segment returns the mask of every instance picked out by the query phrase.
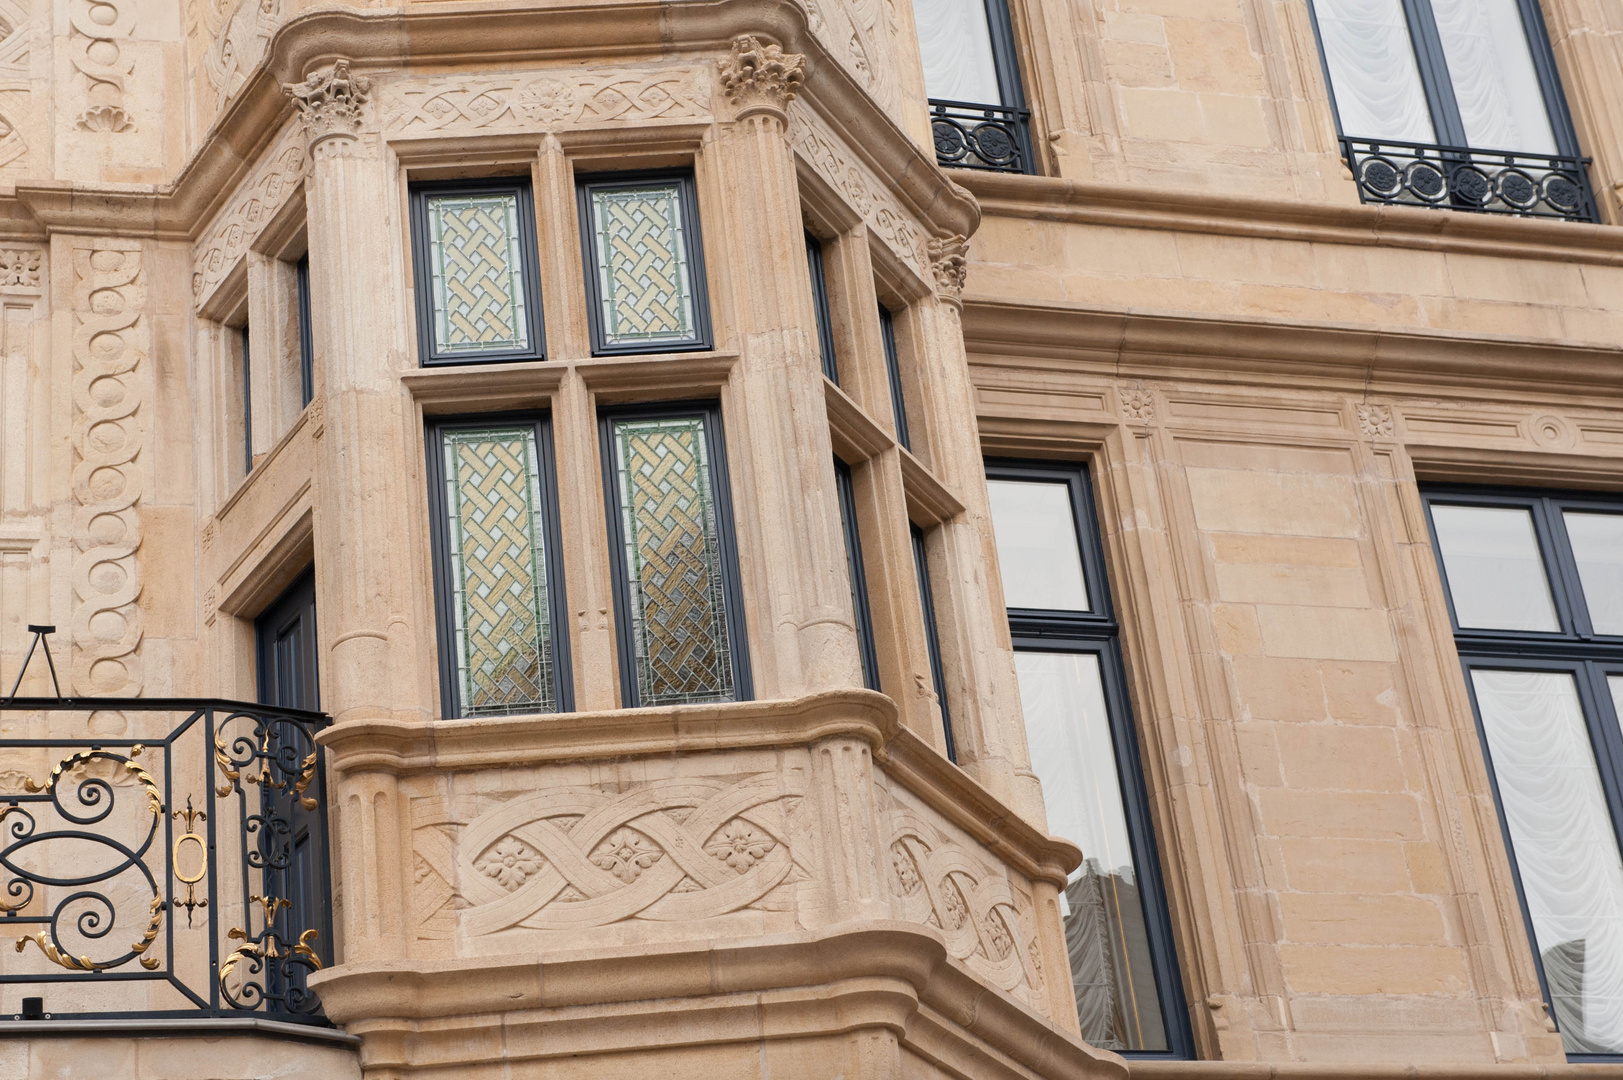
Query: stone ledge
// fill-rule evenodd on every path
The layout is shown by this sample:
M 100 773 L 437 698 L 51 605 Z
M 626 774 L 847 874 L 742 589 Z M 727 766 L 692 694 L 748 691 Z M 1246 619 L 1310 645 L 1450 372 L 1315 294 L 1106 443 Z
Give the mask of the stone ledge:
M 810 1039 L 858 1031 L 889 1032 L 908 1051 L 972 1075 L 1040 1076 L 1054 1080 L 1126 1080 L 1126 1065 L 1114 1054 L 1093 1049 L 1016 1001 L 989 988 L 948 955 L 941 938 L 921 926 L 891 922 L 865 922 L 805 933 L 764 938 L 750 944 L 702 949 L 668 946 L 402 964 L 352 964 L 329 969 L 310 978 L 329 1013 L 362 1035 L 365 1068 L 412 1070 L 456 1063 L 469 1077 L 498 1072 L 516 1061 Z
M 253 1018 L 154 1018 L 156 1019 L 46 1020 L 33 1021 L 9 1020 L 0 1021 L 0 1038 L 75 1037 L 102 1036 L 136 1038 L 168 1038 L 178 1036 L 218 1037 L 232 1035 L 259 1035 L 357 1047 L 362 1041 L 357 1035 L 330 1028 Z
M 1623 1077 L 1623 1063 L 1496 1063 L 1445 1065 L 1388 1063 L 1314 1062 L 1202 1061 L 1131 1059 L 1126 1062 L 1129 1073 L 1139 1080 L 1326 1080 L 1573 1080 Z

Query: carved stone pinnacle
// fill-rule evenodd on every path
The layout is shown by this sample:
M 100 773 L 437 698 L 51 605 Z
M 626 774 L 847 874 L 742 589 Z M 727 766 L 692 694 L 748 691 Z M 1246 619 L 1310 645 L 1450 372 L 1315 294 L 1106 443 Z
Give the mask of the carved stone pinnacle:
M 366 76 L 352 76 L 348 60 L 338 60 L 330 68 L 314 72 L 301 83 L 284 85 L 284 91 L 293 101 L 305 123 L 309 144 L 313 152 L 317 144 L 332 138 L 355 139 L 361 124 L 361 106 L 368 101 L 370 81 Z
M 733 40 L 731 56 L 719 62 L 721 82 L 730 99 L 738 108 L 739 119 L 757 112 L 773 113 L 786 120 L 787 105 L 795 96 L 804 78 L 805 57 L 800 54 L 784 53 L 780 46 L 773 44 L 762 45 L 753 35 L 741 35 Z
M 943 238 L 931 238 L 927 244 L 927 252 L 938 293 L 943 299 L 960 305 L 968 267 L 967 259 L 969 240 L 962 235 L 954 235 Z

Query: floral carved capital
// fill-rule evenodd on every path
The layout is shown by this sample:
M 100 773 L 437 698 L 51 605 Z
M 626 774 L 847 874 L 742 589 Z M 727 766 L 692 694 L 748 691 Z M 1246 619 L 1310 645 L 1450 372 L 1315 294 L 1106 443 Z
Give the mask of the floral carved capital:
M 930 239 L 927 244 L 927 253 L 938 292 L 942 298 L 956 305 L 961 303 L 968 266 L 967 258 L 969 245 L 968 239 L 961 234 L 948 237 Z
M 369 100 L 370 78 L 351 74 L 348 60 L 338 60 L 329 68 L 317 71 L 300 83 L 284 85 L 284 91 L 292 100 L 305 124 L 309 145 L 313 153 L 317 145 L 335 139 L 352 141 L 357 137 L 361 124 L 362 106 Z
M 741 35 L 733 40 L 731 55 L 719 62 L 721 83 L 729 98 L 738 108 L 739 118 L 762 112 L 776 115 L 786 121 L 788 104 L 796 95 L 804 79 L 805 58 L 802 54 L 785 53 L 779 45 L 761 43 L 753 35 Z

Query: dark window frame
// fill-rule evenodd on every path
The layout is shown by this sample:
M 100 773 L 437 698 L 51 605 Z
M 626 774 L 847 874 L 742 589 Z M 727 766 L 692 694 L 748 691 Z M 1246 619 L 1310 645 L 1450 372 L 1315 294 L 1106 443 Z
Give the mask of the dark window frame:
M 314 357 L 309 255 L 305 254 L 295 263 L 296 290 L 301 387 L 301 405 L 307 406 L 314 396 Z
M 983 0 L 987 21 L 989 42 L 1001 103 L 959 101 L 948 99 L 929 99 L 932 122 L 947 138 L 946 144 L 937 139 L 937 160 L 941 166 L 1030 174 L 1037 172 L 1030 131 L 1031 117 L 1024 89 L 1009 0 Z M 1014 161 L 1000 164 L 978 157 L 975 136 L 979 128 L 986 124 L 1012 139 L 1015 149 Z M 959 142 L 968 144 L 968 152 L 944 157 Z
M 711 350 L 713 346 L 706 268 L 694 170 L 685 168 L 579 174 L 576 178 L 577 209 L 582 248 L 582 261 L 592 356 L 637 355 Z M 654 343 L 642 342 L 615 345 L 607 343 L 603 321 L 601 285 L 591 196 L 593 191 L 623 187 L 635 187 L 662 181 L 678 182 L 694 312 L 694 334 L 688 339 Z
M 895 431 L 898 442 L 905 449 L 911 450 L 910 436 L 896 340 L 893 313 L 881 302 L 878 307 L 882 343 L 885 357 L 887 379 L 893 412 Z
M 245 464 L 245 477 L 253 472 L 254 462 L 252 408 L 252 376 L 250 324 L 245 322 L 239 330 L 239 342 L 241 354 L 243 429 Z
M 1425 485 L 1421 490 L 1428 533 L 1445 598 L 1456 647 L 1533 962 L 1549 1020 L 1560 1031 L 1515 849 L 1472 676 L 1474 670 L 1567 672 L 1572 675 L 1619 850 L 1623 852 L 1623 734 L 1606 679 L 1623 673 L 1623 635 L 1595 634 L 1562 514 L 1566 509 L 1623 514 L 1623 497 L 1608 497 L 1589 492 L 1499 486 Z M 1433 505 L 1475 506 L 1529 510 L 1559 627 L 1557 632 L 1461 628 L 1432 514 Z M 1623 1053 L 1567 1053 L 1569 1062 L 1623 1062 Z
M 535 205 L 531 182 L 528 176 L 510 176 L 497 178 L 413 182 L 409 185 L 410 223 L 419 363 L 425 367 L 546 360 L 546 353 Z M 434 328 L 432 269 L 428 224 L 428 198 L 438 196 L 514 195 L 517 209 L 521 266 L 530 348 L 472 354 L 440 351 L 435 339 Z
M 620 406 L 602 410 L 599 415 L 599 436 L 608 541 L 610 548 L 612 586 L 621 687 L 621 706 L 627 709 L 640 707 L 631 614 L 629 568 L 626 563 L 623 513 L 617 481 L 617 451 L 614 440 L 614 425 L 617 421 L 703 418 L 723 584 L 723 600 L 734 685 L 733 702 L 754 700 L 744 600 L 721 407 L 717 400 L 701 400 Z
M 824 262 L 822 243 L 815 235 L 808 231 L 804 235 L 815 315 L 822 372 L 837 387 L 840 383 L 838 362 L 833 333 L 833 325 Z
M 544 552 L 556 714 L 574 711 L 568 607 L 563 562 L 563 550 L 551 416 L 546 411 L 519 411 L 430 417 L 425 428 L 432 562 L 441 710 L 444 720 L 467 717 L 457 675 L 457 650 L 450 547 L 449 508 L 447 503 L 443 437 L 446 432 L 532 425 L 535 432 L 538 476 L 544 522 Z
M 860 650 L 865 687 L 877 691 L 881 690 L 877 653 L 854 491 L 854 481 L 851 467 L 836 455 L 833 461 L 853 600 L 853 612 Z
M 929 572 L 927 542 L 923 528 L 910 521 L 909 527 L 916 581 L 918 588 L 933 684 L 938 700 L 947 757 L 950 762 L 957 763 L 956 745 L 948 697 L 932 586 Z
M 1470 147 L 1448 73 L 1447 64 L 1429 0 L 1402 0 L 1408 30 L 1437 143 L 1451 147 L 1518 152 L 1520 147 Z M 1521 21 L 1556 142 L 1557 154 L 1575 158 L 1580 152 L 1571 113 L 1561 82 L 1544 20 L 1536 0 L 1517 0 Z M 1314 4 L 1309 0 L 1308 9 L 1337 133 L 1344 139 L 1384 142 L 1363 133 L 1346 131 L 1342 125 L 1327 58 Z
M 1152 816 L 1120 642 L 1120 627 L 1114 616 L 1089 466 L 1085 463 L 998 458 L 984 460 L 987 479 L 1067 484 L 1091 612 L 1008 608 L 1012 644 L 1016 651 L 1097 655 L 1116 758 L 1116 770 L 1144 912 L 1146 933 L 1168 1047 L 1167 1051 L 1117 1050 L 1126 1059 L 1193 1060 L 1195 1049 Z

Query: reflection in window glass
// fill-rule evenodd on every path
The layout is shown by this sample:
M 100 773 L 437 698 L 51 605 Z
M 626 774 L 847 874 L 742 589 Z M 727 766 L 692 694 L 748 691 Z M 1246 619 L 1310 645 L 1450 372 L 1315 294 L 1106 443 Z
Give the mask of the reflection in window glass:
M 1082 1035 L 1093 1046 L 1116 1050 L 1165 1050 L 1168 1046 L 1150 955 L 1146 922 L 1128 830 L 1098 656 L 1092 653 L 1019 652 L 1014 654 L 1033 767 L 1042 784 L 1050 831 L 1080 845 L 1085 861 L 1072 875 L 1063 896 L 1064 924 Z
M 613 424 L 616 475 L 627 567 L 638 702 L 642 706 L 733 700 L 735 687 L 724 597 L 723 574 L 704 423 L 701 417 L 620 421 Z
M 1563 1043 L 1569 1053 L 1612 1053 L 1623 1051 L 1623 867 L 1573 678 L 1569 673 L 1472 670 L 1472 679 L 1505 817 Z
M 1623 634 L 1623 514 L 1613 514 L 1566 511 L 1563 516 L 1593 628 L 1598 634 Z
M 604 342 L 609 345 L 676 343 L 696 336 L 696 318 L 683 216 L 681 183 L 672 179 L 643 186 L 594 189 L 591 195 L 592 217 L 601 303 Z
M 526 425 L 507 428 L 446 432 L 443 442 L 450 543 L 449 548 L 458 687 L 463 714 L 472 716 L 532 711 L 556 710 L 544 550 L 543 514 L 534 426 Z
M 1559 632 L 1560 628 L 1529 510 L 1517 508 L 1432 504 L 1432 515 L 1459 627 L 1472 628 Z
M 430 196 L 427 200 L 433 327 L 436 350 L 441 354 L 475 356 L 493 352 L 502 353 L 530 348 L 520 246 L 518 195 L 510 193 L 483 195 Z
M 987 481 L 1006 605 L 1010 608 L 1085 611 L 1090 610 L 1069 486 L 1063 483 L 1002 480 Z

